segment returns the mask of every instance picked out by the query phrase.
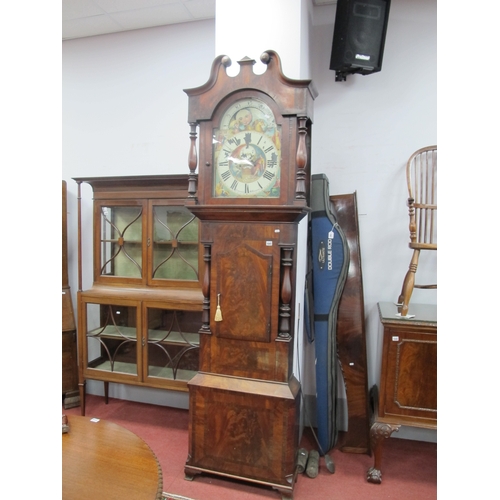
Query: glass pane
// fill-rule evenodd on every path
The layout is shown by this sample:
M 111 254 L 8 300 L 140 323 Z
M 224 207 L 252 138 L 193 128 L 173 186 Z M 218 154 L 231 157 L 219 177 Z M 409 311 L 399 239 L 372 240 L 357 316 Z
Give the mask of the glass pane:
M 181 311 L 176 311 L 152 308 L 148 308 L 148 376 L 189 381 L 199 369 L 199 336 L 197 332 L 201 324 L 201 312 Z
M 113 305 L 87 304 L 87 327 L 88 367 L 111 372 L 116 372 L 137 375 L 137 330 L 136 326 L 137 308 Z
M 273 112 L 268 105 L 259 99 L 245 98 L 233 102 L 222 115 L 219 127 L 213 129 L 213 159 L 214 179 L 213 192 L 214 196 L 220 198 L 250 197 L 263 198 L 280 198 L 281 146 L 281 125 L 277 124 Z
M 153 279 L 198 280 L 198 220 L 185 207 L 159 206 L 153 206 L 154 215 L 153 254 Z
M 142 207 L 111 207 L 101 207 L 101 275 L 142 278 Z

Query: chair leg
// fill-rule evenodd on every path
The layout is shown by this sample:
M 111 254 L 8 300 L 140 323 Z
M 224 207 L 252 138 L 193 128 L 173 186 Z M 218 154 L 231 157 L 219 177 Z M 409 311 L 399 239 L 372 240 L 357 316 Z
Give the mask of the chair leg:
M 415 249 L 413 253 L 411 261 L 403 283 L 402 290 L 400 295 L 398 299 L 398 312 L 400 312 L 401 316 L 406 316 L 408 312 L 409 303 L 411 298 L 415 283 L 415 275 L 418 265 L 419 256 L 420 250 Z

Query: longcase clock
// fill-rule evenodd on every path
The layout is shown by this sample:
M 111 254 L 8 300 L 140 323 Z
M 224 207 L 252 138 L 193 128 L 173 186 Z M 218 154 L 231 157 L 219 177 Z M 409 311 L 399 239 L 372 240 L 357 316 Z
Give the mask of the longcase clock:
M 297 277 L 297 238 L 299 221 L 309 212 L 310 145 L 313 101 L 317 94 L 310 80 L 293 80 L 283 75 L 278 54 L 268 50 L 260 58 L 268 66 L 261 76 L 253 72 L 254 59 L 245 58 L 238 62 L 241 71 L 233 78 L 225 73 L 230 61 L 227 56 L 219 56 L 214 61 L 209 79 L 202 87 L 185 90 L 189 98 L 189 116 L 191 143 L 189 155 L 189 194 L 185 205 L 200 219 L 200 239 L 204 249 L 204 268 L 202 286 L 204 299 L 200 341 L 200 372 L 189 382 L 190 402 L 189 453 L 184 472 L 189 479 L 200 473 L 209 473 L 251 481 L 275 488 L 286 498 L 292 498 L 295 476 L 295 466 L 299 432 L 300 384 L 293 372 L 293 363 L 296 314 L 294 308 Z

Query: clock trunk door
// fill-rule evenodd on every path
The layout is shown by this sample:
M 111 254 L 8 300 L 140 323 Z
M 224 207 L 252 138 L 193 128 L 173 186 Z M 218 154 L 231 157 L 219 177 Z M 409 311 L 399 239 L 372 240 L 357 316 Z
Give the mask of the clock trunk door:
M 266 379 L 274 375 L 275 355 L 275 342 L 272 333 L 277 331 L 280 248 L 276 236 L 270 237 L 271 233 L 270 228 L 260 225 L 222 224 L 217 227 L 217 238 L 212 250 L 211 330 L 213 334 L 211 340 L 211 369 L 216 365 L 221 372 L 230 375 Z
M 218 255 L 216 263 L 216 270 L 218 278 L 217 297 L 218 308 L 214 317 L 214 330 L 218 338 L 249 341 L 269 342 L 271 323 L 272 275 L 273 256 L 265 251 L 258 242 L 242 242 L 238 246 L 231 248 L 226 252 Z M 222 306 L 224 310 L 224 317 L 222 317 Z

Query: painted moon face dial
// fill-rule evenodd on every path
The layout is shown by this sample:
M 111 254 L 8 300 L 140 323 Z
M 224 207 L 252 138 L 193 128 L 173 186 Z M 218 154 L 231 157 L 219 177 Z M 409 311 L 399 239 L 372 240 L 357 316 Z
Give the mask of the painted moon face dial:
M 275 121 L 273 113 L 265 103 L 257 99 L 240 99 L 232 104 L 223 115 L 219 128 L 214 130 L 213 157 L 213 163 L 215 171 L 214 180 L 214 196 L 231 198 L 246 197 L 260 197 L 277 198 L 280 194 L 280 175 L 281 169 L 280 130 Z

